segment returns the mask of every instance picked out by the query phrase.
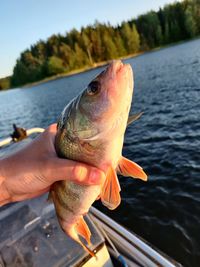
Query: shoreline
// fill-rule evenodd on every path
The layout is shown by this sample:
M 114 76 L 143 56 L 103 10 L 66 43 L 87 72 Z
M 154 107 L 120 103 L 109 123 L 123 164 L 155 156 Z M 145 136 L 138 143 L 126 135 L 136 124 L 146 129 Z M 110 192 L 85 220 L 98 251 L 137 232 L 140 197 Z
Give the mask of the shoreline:
M 30 83 L 17 88 L 30 88 L 30 87 L 39 85 L 44 83 L 53 81 L 58 79 L 67 77 L 82 73 L 95 69 L 105 66 L 111 62 L 111 61 L 121 59 L 119 60 L 124 60 L 135 57 L 139 56 L 150 51 L 143 51 L 145 52 L 140 52 L 136 53 L 126 56 L 113 59 L 106 61 L 98 62 L 93 64 L 95 65 L 91 66 L 87 66 L 80 69 L 73 70 L 69 72 L 65 73 L 61 73 L 47 78 L 42 79 L 42 80 Z M 14 89 L 16 88 L 11 88 L 7 90 Z M 152 51 L 154 50 L 149 50 Z
M 94 63 L 94 66 L 87 66 L 80 69 L 78 69 L 71 71 L 67 73 L 62 73 L 46 78 L 43 79 L 39 81 L 31 83 L 29 83 L 18 88 L 30 88 L 30 87 L 39 85 L 44 83 L 53 81 L 58 79 L 67 77 L 82 73 L 105 66 L 106 65 L 110 62 L 117 59 L 124 60 L 142 55 L 149 53 L 158 51 L 166 48 L 170 48 L 170 47 L 183 44 L 189 42 L 194 41 L 200 39 L 200 35 L 196 37 L 191 39 L 186 40 L 182 40 L 177 42 L 172 43 L 157 47 L 144 51 L 142 51 L 132 54 L 126 56 L 120 57 L 113 59 L 105 61 Z M 11 88 L 7 90 L 14 89 L 16 88 Z
M 116 59 L 124 60 L 153 52 L 155 52 L 166 48 L 170 48 L 170 47 L 183 44 L 189 42 L 194 41 L 200 39 L 200 35 L 196 37 L 191 39 L 186 40 L 182 40 L 177 42 L 172 43 L 157 47 L 144 51 L 139 52 L 125 56 L 105 61 L 94 63 L 94 65 L 92 66 L 86 66 L 82 68 L 74 70 L 71 71 L 66 73 L 62 73 L 49 77 L 43 79 L 39 81 L 34 82 L 25 84 L 25 85 L 19 87 L 15 87 L 1 90 L 0 91 L 1 92 L 9 90 L 17 89 L 21 88 L 22 89 L 30 88 L 30 87 L 39 85 L 45 83 L 53 81 L 59 79 L 72 76 L 78 74 L 82 73 L 105 66 L 110 62 L 113 60 L 118 60 Z

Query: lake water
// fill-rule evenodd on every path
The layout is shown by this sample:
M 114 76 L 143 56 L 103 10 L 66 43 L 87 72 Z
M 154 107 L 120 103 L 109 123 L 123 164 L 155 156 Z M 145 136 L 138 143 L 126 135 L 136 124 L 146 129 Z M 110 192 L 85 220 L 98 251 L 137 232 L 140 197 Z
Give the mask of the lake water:
M 132 109 L 133 113 L 144 111 L 142 118 L 130 126 L 126 131 L 123 154 L 141 165 L 149 175 L 149 181 L 146 183 L 128 178 L 120 177 L 120 181 L 122 189 L 122 204 L 114 211 L 109 211 L 97 203 L 96 206 L 120 223 L 132 230 L 169 255 L 186 266 L 191 267 L 200 267 L 200 261 L 200 40 L 189 42 L 142 55 L 125 61 L 131 64 L 134 70 L 135 80 L 135 88 Z M 60 79 L 26 89 L 16 89 L 0 93 L 0 138 L 7 137 L 12 131 L 12 122 L 25 128 L 40 127 L 45 127 L 56 121 L 63 108 L 70 99 L 79 93 L 102 68 Z

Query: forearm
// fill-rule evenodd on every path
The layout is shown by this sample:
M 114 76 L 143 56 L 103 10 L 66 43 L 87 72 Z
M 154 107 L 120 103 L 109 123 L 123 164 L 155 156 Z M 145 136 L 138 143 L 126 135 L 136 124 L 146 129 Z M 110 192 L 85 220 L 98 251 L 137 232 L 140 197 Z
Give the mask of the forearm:
M 3 164 L 4 166 L 4 160 L 1 160 L 0 158 L 0 206 L 2 206 L 6 204 L 11 202 L 11 198 L 8 192 L 6 185 L 6 173 L 5 175 Z

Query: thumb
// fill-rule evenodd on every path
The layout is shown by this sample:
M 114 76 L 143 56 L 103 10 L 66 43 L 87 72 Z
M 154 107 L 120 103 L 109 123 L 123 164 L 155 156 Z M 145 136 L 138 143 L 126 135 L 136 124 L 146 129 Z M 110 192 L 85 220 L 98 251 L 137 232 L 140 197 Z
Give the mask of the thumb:
M 51 172 L 51 176 L 52 182 L 54 182 L 60 180 L 68 180 L 73 181 L 77 183 L 88 184 L 86 185 L 98 184 L 102 184 L 105 180 L 105 176 L 104 172 L 99 169 L 96 168 L 83 163 L 66 159 L 54 158 L 52 161 Z

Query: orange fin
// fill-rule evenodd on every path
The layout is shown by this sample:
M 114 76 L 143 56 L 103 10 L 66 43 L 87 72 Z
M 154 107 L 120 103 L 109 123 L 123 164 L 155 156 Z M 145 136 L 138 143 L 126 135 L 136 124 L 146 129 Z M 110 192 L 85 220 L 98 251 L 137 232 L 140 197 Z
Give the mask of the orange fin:
M 101 195 L 97 195 L 99 196 L 95 199 L 98 200 L 101 198 Z
M 80 235 L 87 241 L 88 245 L 92 244 L 91 243 L 90 239 L 91 235 L 91 233 L 84 219 L 82 218 L 84 217 L 81 217 L 75 227 L 77 233 Z
M 141 167 L 137 164 L 129 160 L 124 157 L 121 157 L 121 158 L 118 165 L 118 170 L 117 168 L 118 173 L 124 176 L 129 176 L 135 178 L 139 178 L 143 180 L 143 181 L 147 181 L 147 176 L 146 174 Z
M 115 171 L 111 166 L 108 170 L 105 182 L 102 188 L 101 196 L 101 200 L 103 204 L 107 207 L 112 210 L 116 208 L 120 203 L 121 201 L 120 193 L 119 193 L 121 189 L 120 188 L 119 182 Z
M 77 223 L 75 227 L 76 233 L 77 231 L 78 235 L 80 235 L 87 241 L 88 245 L 92 244 L 91 243 L 90 239 L 91 235 L 91 233 L 83 217 L 81 217 Z M 94 252 L 87 247 L 78 237 L 78 236 L 77 236 L 76 240 L 74 237 L 74 241 L 75 240 L 89 253 L 92 257 L 97 257 Z
M 83 218 L 83 217 L 80 218 L 78 222 L 75 226 L 69 227 L 68 227 L 67 223 L 65 226 L 65 221 L 60 217 L 59 221 L 62 229 L 66 234 L 83 247 L 83 249 L 89 253 L 92 257 L 97 257 L 94 252 L 85 245 L 80 239 L 78 235 L 80 235 L 89 243 L 87 244 L 91 244 L 90 239 L 91 234 L 89 229 L 86 223 Z
M 85 245 L 80 241 L 79 242 L 79 243 L 91 256 L 96 258 L 98 257 L 94 254 L 96 253 L 94 252 Z

